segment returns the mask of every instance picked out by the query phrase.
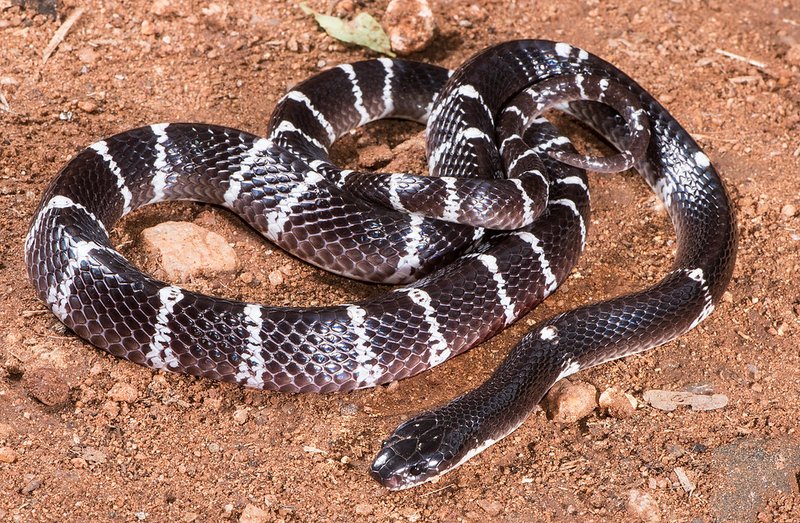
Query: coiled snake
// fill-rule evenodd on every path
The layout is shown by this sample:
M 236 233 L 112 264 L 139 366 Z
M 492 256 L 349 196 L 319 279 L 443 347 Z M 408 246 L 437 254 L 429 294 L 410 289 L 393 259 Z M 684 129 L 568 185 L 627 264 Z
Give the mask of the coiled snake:
M 583 50 L 562 43 L 532 40 L 507 42 L 481 52 L 452 74 L 434 65 L 383 59 L 338 66 L 302 83 L 284 97 L 272 115 L 267 139 L 229 128 L 200 124 L 160 124 L 127 131 L 89 146 L 65 166 L 45 192 L 24 245 L 29 276 L 39 296 L 63 323 L 97 348 L 142 365 L 270 390 L 325 392 L 375 386 L 419 373 L 483 341 L 531 310 L 565 279 L 584 246 L 589 203 L 584 167 L 610 172 L 634 166 L 664 203 L 677 233 L 677 255 L 672 267 L 660 283 L 640 292 L 572 310 L 539 323 L 524 337 L 485 384 L 447 404 L 403 423 L 387 440 L 372 465 L 372 476 L 391 489 L 413 486 L 444 473 L 517 428 L 556 380 L 585 368 L 662 344 L 689 330 L 711 313 L 731 278 L 736 248 L 735 226 L 730 202 L 716 171 L 691 137 L 651 95 L 618 69 Z M 382 296 L 357 303 L 313 308 L 273 307 L 205 296 L 157 280 L 139 271 L 110 245 L 107 230 L 126 214 L 143 205 L 166 200 L 192 200 L 226 206 L 284 250 L 329 271 L 368 281 L 407 284 Z M 356 126 L 384 116 L 426 122 L 430 177 L 343 171 L 331 163 L 326 152 L 335 139 Z M 622 152 L 610 158 L 583 158 L 539 113 L 556 104 L 596 130 Z

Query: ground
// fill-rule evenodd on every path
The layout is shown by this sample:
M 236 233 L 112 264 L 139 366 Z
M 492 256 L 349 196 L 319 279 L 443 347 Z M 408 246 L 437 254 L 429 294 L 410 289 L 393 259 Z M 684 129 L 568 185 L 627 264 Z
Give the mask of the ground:
M 619 66 L 650 90 L 701 143 L 727 184 L 738 213 L 740 244 L 737 266 L 727 295 L 715 312 L 697 329 L 655 350 L 573 376 L 602 390 L 615 385 L 640 400 L 647 389 L 706 388 L 730 398 L 726 408 L 701 413 L 684 408 L 668 413 L 643 405 L 628 419 L 607 418 L 598 411 L 578 423 L 557 424 L 538 410 L 518 431 L 440 481 L 401 493 L 388 492 L 368 477 L 367 468 L 382 439 L 402 420 L 480 383 L 534 321 L 578 305 L 642 287 L 667 272 L 674 248 L 672 228 L 653 196 L 635 174 L 591 176 L 593 213 L 587 251 L 567 283 L 540 308 L 496 338 L 432 371 L 385 388 L 320 396 L 267 393 L 147 370 L 99 352 L 65 330 L 37 299 L 25 275 L 22 244 L 32 214 L 46 185 L 73 154 L 99 138 L 143 124 L 174 121 L 210 122 L 261 133 L 277 98 L 291 85 L 328 66 L 376 55 L 327 38 L 294 3 L 271 0 L 198 2 L 190 0 L 62 1 L 55 17 L 0 0 L 0 325 L 0 521 L 205 521 L 258 519 L 272 521 L 462 521 L 615 521 L 636 519 L 629 497 L 647 495 L 653 502 L 644 521 L 799 521 L 800 375 L 800 213 L 800 88 L 800 6 L 794 1 L 690 0 L 445 1 L 432 2 L 439 30 L 432 45 L 412 58 L 454 67 L 484 46 L 523 36 L 563 40 L 593 51 Z M 249 268 L 237 275 L 195 280 L 192 287 L 216 294 L 274 304 L 317 304 L 354 299 L 381 291 L 322 273 L 276 251 L 227 212 L 199 205 L 175 204 L 143 209 L 124 221 L 112 235 L 126 254 L 151 271 L 157 269 L 141 250 L 141 229 L 169 219 L 191 221 L 222 234 Z M 393 147 L 420 131 L 412 125 L 381 124 L 347 138 L 336 154 L 351 166 L 366 159 L 357 150 L 386 143 Z M 79 6 L 85 10 L 44 64 L 41 55 L 63 20 Z M 348 2 L 381 18 L 386 1 Z M 682 471 L 695 487 L 690 493 L 679 482 Z M 322 12 L 330 6 L 319 0 L 308 2 Z

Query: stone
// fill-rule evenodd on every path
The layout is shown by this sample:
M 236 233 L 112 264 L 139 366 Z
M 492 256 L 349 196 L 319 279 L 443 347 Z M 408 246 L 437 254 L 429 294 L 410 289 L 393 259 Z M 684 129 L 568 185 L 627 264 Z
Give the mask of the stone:
M 490 516 L 494 517 L 498 516 L 501 512 L 503 508 L 503 504 L 498 501 L 491 501 L 483 499 L 476 500 L 476 502 L 481 508 L 485 512 Z
M 785 56 L 787 62 L 792 65 L 800 66 L 800 44 L 795 44 L 790 47 Z
M 242 425 L 247 422 L 249 415 L 249 409 L 245 408 L 239 408 L 234 412 L 233 417 L 234 420 L 237 424 Z
M 355 511 L 357 515 L 366 516 L 372 514 L 374 510 L 374 508 L 371 504 L 362 503 L 355 505 Z
M 145 248 L 160 257 L 161 268 L 169 279 L 179 282 L 185 282 L 198 275 L 211 275 L 215 273 L 236 271 L 239 265 L 235 251 L 220 235 L 188 222 L 175 222 L 169 221 L 147 229 L 142 232 Z
M 648 493 L 635 489 L 628 491 L 628 499 L 626 505 L 627 512 L 634 518 L 645 523 L 658 523 L 662 521 L 660 510 L 654 499 Z
M 107 393 L 107 396 L 114 401 L 126 403 L 132 403 L 138 400 L 139 394 L 137 389 L 129 383 L 121 382 L 116 382 Z
M 276 269 L 272 271 L 268 274 L 268 280 L 271 286 L 278 286 L 284 284 L 284 276 L 282 271 Z
M 270 517 L 270 513 L 252 504 L 247 504 L 244 508 L 239 518 L 239 523 L 265 523 Z
M 382 21 L 387 30 L 390 39 L 392 50 L 399 54 L 404 55 L 423 50 L 431 43 L 435 35 L 436 23 L 431 9 L 428 0 L 391 0 L 386 9 Z
M 634 397 L 629 394 L 625 393 L 617 387 L 610 387 L 601 393 L 599 399 L 599 406 L 607 412 L 610 417 L 621 419 L 629 418 L 635 413 L 638 403 Z
M 88 114 L 96 113 L 98 105 L 94 100 L 89 99 L 87 100 L 82 100 L 78 102 L 77 107 L 82 111 Z
M 7 464 L 13 463 L 17 460 L 18 456 L 17 452 L 12 449 L 13 448 L 7 447 L 0 447 L 0 463 L 9 463 Z
M 597 390 L 593 385 L 583 382 L 572 383 L 567 380 L 562 380 L 555 385 L 545 397 L 545 409 L 550 419 L 560 423 L 573 423 L 591 414 L 597 405 Z
M 97 61 L 98 57 L 98 53 L 90 47 L 85 47 L 78 50 L 76 54 L 77 58 L 81 63 L 89 65 L 93 65 Z

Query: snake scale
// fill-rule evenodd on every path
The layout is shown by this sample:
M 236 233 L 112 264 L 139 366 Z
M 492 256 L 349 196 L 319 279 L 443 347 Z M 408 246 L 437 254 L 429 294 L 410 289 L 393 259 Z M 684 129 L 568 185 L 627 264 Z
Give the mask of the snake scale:
M 449 471 L 517 428 L 556 380 L 583 369 L 660 345 L 691 329 L 711 313 L 732 276 L 736 247 L 735 223 L 729 198 L 715 169 L 693 139 L 651 95 L 613 65 L 572 45 L 541 40 L 505 42 L 480 52 L 454 72 L 432 65 L 385 58 L 341 65 L 302 82 L 282 98 L 272 116 L 266 138 L 214 125 L 180 123 L 151 125 L 103 139 L 79 153 L 59 173 L 44 194 L 25 242 L 26 266 L 37 295 L 67 327 L 94 346 L 141 365 L 264 389 L 295 392 L 325 392 L 370 387 L 420 373 L 491 337 L 535 307 L 566 278 L 585 244 L 590 200 L 584 168 L 611 172 L 634 167 L 666 206 L 677 235 L 677 254 L 664 279 L 646 290 L 561 313 L 534 326 L 484 384 L 445 405 L 406 421 L 386 440 L 371 467 L 372 476 L 391 490 L 414 486 Z M 110 245 L 108 231 L 124 215 L 144 205 L 167 200 L 193 200 L 227 207 L 285 251 L 331 272 L 366 281 L 403 284 L 388 293 L 356 303 L 312 308 L 273 307 L 201 295 L 158 280 L 138 270 Z M 328 148 L 343 133 L 378 118 L 404 118 L 426 123 L 429 176 L 356 172 L 338 168 L 328 157 Z M 608 158 L 584 157 L 540 114 L 551 106 L 564 110 L 596 130 L 620 152 Z

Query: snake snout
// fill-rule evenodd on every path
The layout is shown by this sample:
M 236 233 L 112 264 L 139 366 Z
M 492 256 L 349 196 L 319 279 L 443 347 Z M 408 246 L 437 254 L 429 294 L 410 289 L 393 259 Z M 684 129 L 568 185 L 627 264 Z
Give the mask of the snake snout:
M 389 439 L 384 443 L 383 447 L 374 460 L 371 467 L 371 476 L 386 487 L 393 490 L 405 489 L 425 482 L 439 475 L 449 468 L 455 454 L 447 436 L 452 432 L 446 427 L 441 425 L 436 418 L 423 415 L 408 421 L 399 426 Z

